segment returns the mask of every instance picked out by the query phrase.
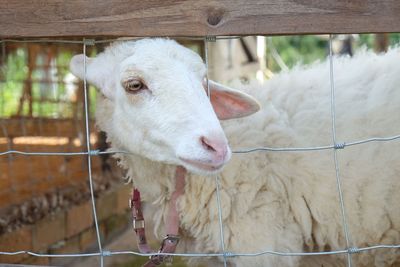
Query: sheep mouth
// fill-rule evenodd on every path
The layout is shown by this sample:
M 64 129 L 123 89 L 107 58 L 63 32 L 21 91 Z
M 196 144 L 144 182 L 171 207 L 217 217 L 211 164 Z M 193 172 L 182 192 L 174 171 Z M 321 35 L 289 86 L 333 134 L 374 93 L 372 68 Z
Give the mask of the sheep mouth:
M 216 172 L 222 169 L 225 164 L 224 163 L 218 164 L 207 163 L 207 162 L 199 160 L 188 159 L 179 157 L 179 159 L 183 161 L 184 163 L 188 164 L 192 167 L 194 167 L 203 171 L 212 172 Z

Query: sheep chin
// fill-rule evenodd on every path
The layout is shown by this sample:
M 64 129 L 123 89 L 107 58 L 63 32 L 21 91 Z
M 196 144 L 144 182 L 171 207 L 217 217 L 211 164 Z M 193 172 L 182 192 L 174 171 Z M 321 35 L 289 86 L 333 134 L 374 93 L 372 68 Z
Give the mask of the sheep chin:
M 194 164 L 190 161 L 182 160 L 182 162 L 181 166 L 183 167 L 189 172 L 199 175 L 210 176 L 219 174 L 223 169 L 225 165 L 226 164 L 224 164 L 217 166 L 207 166 L 203 164 Z

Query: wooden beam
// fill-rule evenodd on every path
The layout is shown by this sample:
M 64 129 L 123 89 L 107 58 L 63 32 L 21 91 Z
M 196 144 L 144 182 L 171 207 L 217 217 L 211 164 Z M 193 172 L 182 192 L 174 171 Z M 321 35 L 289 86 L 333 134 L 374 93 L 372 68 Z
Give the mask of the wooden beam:
M 37 265 L 26 265 L 10 264 L 1 264 L 0 267 L 49 267 L 51 266 Z
M 11 138 L 28 136 L 61 137 L 69 137 L 73 138 L 79 135 L 79 131 L 84 131 L 83 125 L 84 125 L 82 120 L 76 121 L 72 119 L 60 119 L 38 118 L 17 118 L 5 119 L 0 119 L 0 125 L 3 124 L 6 129 L 6 137 L 1 130 L 0 134 L 0 138 L 9 137 Z M 95 125 L 91 122 L 91 128 Z
M 297 34 L 391 32 L 400 32 L 400 0 L 337 0 L 333 1 L 317 0 L 223 0 L 217 1 L 181 0 L 165 0 L 161 1 L 151 0 L 91 0 L 37 0 L 33 1 L 21 0 L 0 0 L 0 38 L 38 37 L 105 36 L 197 36 L 216 35 Z
M 1 267 L 51 267 L 47 265 L 29 265 L 21 264 L 23 265 L 19 264 L 3 263 L 0 266 Z

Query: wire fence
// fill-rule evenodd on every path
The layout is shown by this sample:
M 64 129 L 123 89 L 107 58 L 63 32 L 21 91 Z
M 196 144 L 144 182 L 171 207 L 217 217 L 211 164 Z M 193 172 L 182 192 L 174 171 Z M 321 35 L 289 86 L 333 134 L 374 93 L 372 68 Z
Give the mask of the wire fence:
M 337 150 L 352 146 L 361 145 L 374 142 L 388 142 L 400 140 L 400 135 L 375 137 L 362 140 L 339 142 L 336 136 L 336 120 L 335 97 L 334 68 L 334 59 L 332 53 L 332 35 L 329 35 L 329 80 L 331 93 L 330 97 L 332 130 L 332 144 L 309 147 L 265 147 L 239 148 L 233 149 L 233 153 L 237 154 L 241 154 L 261 152 L 302 152 L 332 150 L 333 152 L 332 159 L 334 164 L 338 196 L 342 219 L 342 225 L 346 243 L 346 247 L 340 250 L 336 250 L 320 252 L 297 252 L 299 251 L 286 252 L 266 250 L 262 250 L 252 253 L 246 253 L 226 251 L 224 240 L 224 226 L 222 218 L 221 202 L 220 197 L 220 183 L 218 175 L 215 178 L 217 204 L 220 235 L 220 245 L 221 251 L 218 253 L 142 253 L 134 251 L 108 251 L 103 249 L 101 237 L 99 231 L 98 217 L 96 211 L 92 172 L 91 159 L 94 156 L 119 153 L 126 154 L 130 154 L 130 152 L 124 151 L 108 151 L 92 150 L 90 142 L 90 133 L 88 99 L 88 89 L 86 77 L 86 56 L 84 61 L 84 97 L 85 111 L 84 118 L 85 122 L 86 150 L 77 152 L 37 152 L 14 150 L 10 148 L 6 151 L 1 151 L 0 156 L 9 156 L 13 154 L 28 156 L 87 156 L 88 176 L 93 214 L 96 230 L 98 248 L 98 252 L 92 253 L 58 254 L 52 254 L 36 253 L 32 251 L 15 251 L 11 252 L 1 251 L 0 255 L 16 255 L 25 254 L 38 257 L 100 257 L 100 266 L 104 267 L 104 257 L 123 255 L 134 255 L 146 257 L 156 255 L 167 255 L 185 257 L 222 257 L 226 267 L 228 258 L 235 257 L 252 257 L 264 255 L 291 256 L 308 256 L 337 255 L 342 254 L 347 255 L 346 265 L 352 267 L 352 254 L 381 249 L 399 249 L 400 245 L 376 245 L 365 247 L 352 247 L 346 213 L 346 203 L 344 202 L 341 177 L 339 168 Z M 36 39 L 17 40 L 11 39 L 0 40 L 4 52 L 4 43 L 40 43 L 47 42 L 65 44 L 78 44 L 82 45 L 83 54 L 86 55 L 87 46 L 108 43 L 118 40 L 136 40 L 142 38 L 120 38 L 116 39 L 105 39 L 101 40 L 87 39 L 80 40 Z M 207 90 L 209 95 L 208 76 L 208 43 L 223 39 L 236 39 L 241 37 L 230 36 L 207 37 L 202 38 L 194 37 L 179 37 L 175 39 L 194 40 L 203 40 L 205 47 L 205 62 L 207 69 Z

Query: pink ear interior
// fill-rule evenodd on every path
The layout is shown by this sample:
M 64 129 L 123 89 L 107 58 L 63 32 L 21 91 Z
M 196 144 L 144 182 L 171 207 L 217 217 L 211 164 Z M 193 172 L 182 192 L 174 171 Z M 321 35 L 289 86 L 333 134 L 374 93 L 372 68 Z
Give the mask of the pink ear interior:
M 214 82 L 210 81 L 210 91 L 211 97 L 210 97 L 212 105 L 216 114 L 219 119 L 224 120 L 243 117 L 250 115 L 258 111 L 260 107 L 257 101 L 252 97 L 239 91 L 234 90 L 223 86 Z

